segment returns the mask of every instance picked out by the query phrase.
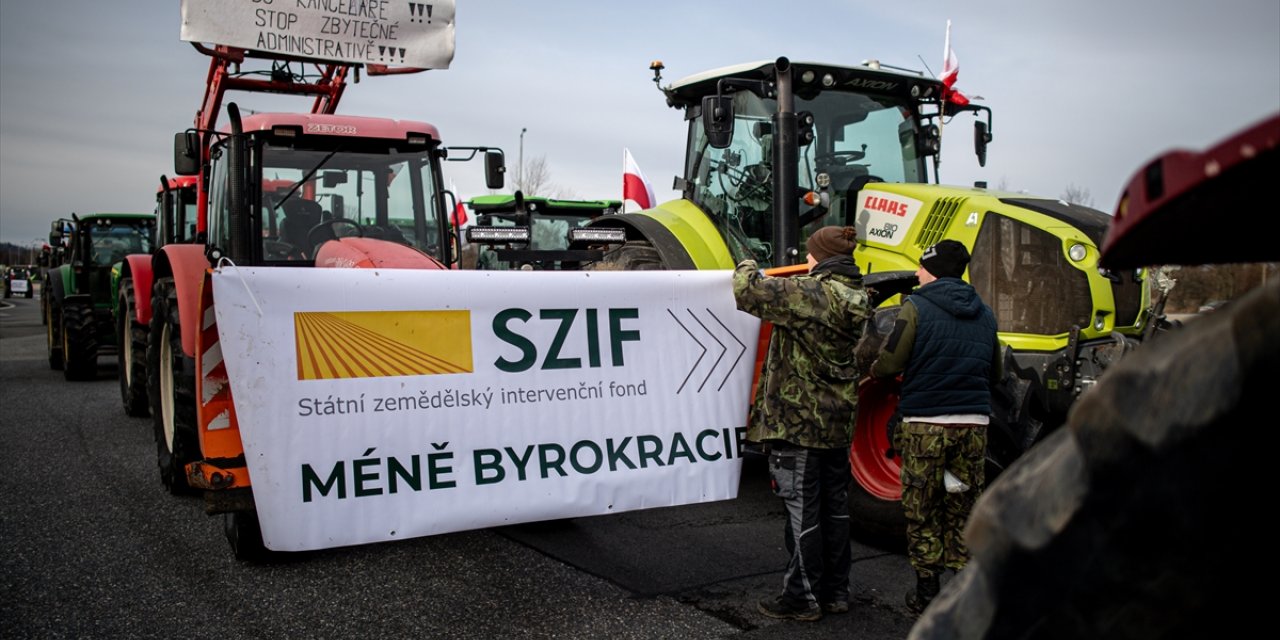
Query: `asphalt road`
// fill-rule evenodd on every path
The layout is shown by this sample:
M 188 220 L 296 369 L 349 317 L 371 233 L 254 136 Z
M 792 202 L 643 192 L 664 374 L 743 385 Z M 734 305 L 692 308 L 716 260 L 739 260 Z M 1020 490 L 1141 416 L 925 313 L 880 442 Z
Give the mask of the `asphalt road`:
M 301 554 L 273 565 L 236 562 L 223 536 L 221 517 L 206 516 L 200 497 L 171 497 L 159 482 L 150 420 L 124 415 L 112 358 L 102 358 L 98 380 L 73 384 L 48 367 L 37 298 L 0 303 L 0 637 L 5 638 L 530 638 L 905 638 L 914 620 L 901 602 L 914 577 L 903 555 L 854 543 L 852 612 L 811 623 L 772 620 L 756 612 L 755 601 L 778 592 L 786 557 L 782 542 L 782 508 L 769 491 L 765 470 L 759 460 L 748 460 L 739 498 L 731 501 L 475 531 Z

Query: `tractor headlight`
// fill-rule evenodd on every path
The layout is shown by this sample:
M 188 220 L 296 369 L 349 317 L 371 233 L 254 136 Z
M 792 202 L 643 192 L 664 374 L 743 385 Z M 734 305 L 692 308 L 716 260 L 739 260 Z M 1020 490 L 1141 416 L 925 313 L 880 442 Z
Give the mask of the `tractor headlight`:
M 579 243 L 596 244 L 624 244 L 626 239 L 626 230 L 622 228 L 575 228 L 568 231 L 568 239 L 571 244 Z
M 468 242 L 483 244 L 528 244 L 530 237 L 530 228 L 525 226 L 509 227 L 484 227 L 474 226 L 467 229 L 466 237 Z
M 1071 246 L 1068 251 L 1068 255 L 1071 260 L 1078 262 L 1084 260 L 1087 255 L 1087 249 L 1083 244 L 1077 243 Z

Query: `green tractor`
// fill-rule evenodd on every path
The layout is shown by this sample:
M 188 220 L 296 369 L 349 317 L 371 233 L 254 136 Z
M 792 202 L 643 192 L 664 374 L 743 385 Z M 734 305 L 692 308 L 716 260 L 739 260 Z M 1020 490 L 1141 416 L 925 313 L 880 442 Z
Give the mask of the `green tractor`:
M 578 247 L 582 242 L 578 236 L 588 223 L 603 216 L 616 215 L 622 208 L 621 200 L 565 200 L 534 196 L 526 197 L 519 190 L 513 195 L 480 196 L 467 202 L 477 217 L 476 225 L 467 228 L 468 247 L 462 252 L 464 267 L 485 270 L 520 270 L 577 269 L 585 262 L 601 260 L 603 251 Z
M 689 126 L 683 175 L 675 178 L 682 197 L 645 211 L 598 217 L 586 229 L 612 229 L 624 238 L 605 253 L 602 261 L 631 269 L 729 269 L 747 257 L 780 274 L 803 272 L 804 240 L 816 229 L 829 224 L 856 226 L 860 244 L 853 255 L 879 308 L 868 325 L 862 351 L 871 355 L 894 323 L 901 295 L 914 287 L 919 257 L 925 249 L 945 237 L 963 242 L 974 256 L 967 277 L 995 312 L 1005 352 L 1006 379 L 996 391 L 988 458 L 993 475 L 1063 421 L 1070 404 L 1112 363 L 1140 340 L 1154 317 L 1143 269 L 1116 271 L 1099 267 L 1099 251 L 1110 217 L 1099 211 L 1051 199 L 988 190 L 983 182 L 970 188 L 937 184 L 942 129 L 955 115 L 974 113 L 973 140 L 980 166 L 992 137 L 990 108 L 948 101 L 941 81 L 916 73 L 888 69 L 873 61 L 856 67 L 780 60 L 738 65 L 698 74 L 663 87 L 660 61 L 650 66 L 669 106 L 681 111 Z M 898 536 L 901 530 L 899 459 L 891 444 L 898 398 L 892 385 L 869 385 L 862 393 L 850 457 L 855 481 L 850 500 L 854 524 L 869 536 Z
M 54 221 L 49 238 L 51 246 L 60 247 L 56 265 L 51 264 L 46 275 L 42 297 L 43 312 L 47 318 L 48 356 L 51 369 L 62 370 L 67 380 L 91 380 L 97 376 L 97 356 L 115 354 L 117 342 L 112 309 L 117 299 L 117 292 L 113 290 L 113 273 L 127 254 L 150 252 L 154 236 L 154 214 L 98 213 Z

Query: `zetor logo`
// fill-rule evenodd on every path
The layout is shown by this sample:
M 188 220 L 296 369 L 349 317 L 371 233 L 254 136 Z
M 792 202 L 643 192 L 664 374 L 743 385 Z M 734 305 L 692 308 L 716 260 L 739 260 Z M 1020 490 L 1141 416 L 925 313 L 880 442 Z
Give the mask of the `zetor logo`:
M 294 316 L 298 380 L 386 377 L 473 372 L 470 312 L 463 310 L 433 311 L 313 312 L 296 312 Z
M 907 203 L 876 196 L 869 196 L 866 201 L 865 208 L 870 210 L 883 212 L 900 217 L 905 217 L 908 212 L 908 207 Z
M 306 132 L 310 134 L 343 135 L 357 135 L 357 129 L 354 125 L 344 124 L 332 124 L 308 123 L 306 126 Z

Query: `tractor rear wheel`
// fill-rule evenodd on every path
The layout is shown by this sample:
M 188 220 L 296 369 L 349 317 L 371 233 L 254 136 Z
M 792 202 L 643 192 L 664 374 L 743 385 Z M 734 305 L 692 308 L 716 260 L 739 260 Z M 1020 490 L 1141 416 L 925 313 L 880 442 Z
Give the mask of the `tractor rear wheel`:
M 122 402 L 126 415 L 145 418 L 149 413 L 146 383 L 146 351 L 147 327 L 134 320 L 136 305 L 133 283 L 131 279 L 122 281 L 120 288 L 120 296 L 116 329 L 118 341 L 117 359 Z
M 192 492 L 187 482 L 185 465 L 200 458 L 196 420 L 194 360 L 183 353 L 178 304 L 173 278 L 159 278 L 153 287 L 150 335 L 146 351 L 147 395 L 149 399 L 157 448 L 157 463 L 163 483 L 174 496 Z
M 92 305 L 70 302 L 64 304 L 60 316 L 60 328 L 62 347 L 63 371 L 66 381 L 93 380 L 97 373 L 98 342 L 95 330 Z

